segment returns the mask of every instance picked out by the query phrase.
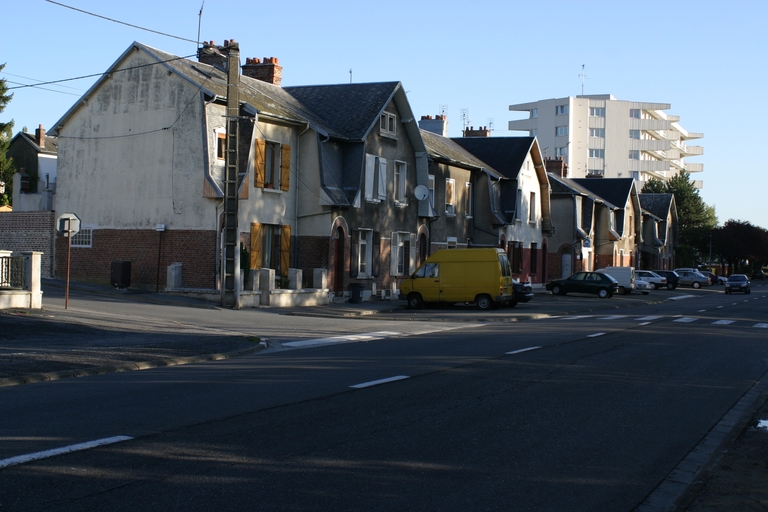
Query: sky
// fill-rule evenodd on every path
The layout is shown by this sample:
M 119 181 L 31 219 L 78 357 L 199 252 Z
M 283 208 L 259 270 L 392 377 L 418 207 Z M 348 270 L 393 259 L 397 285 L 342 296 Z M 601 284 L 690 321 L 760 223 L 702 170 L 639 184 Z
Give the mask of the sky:
M 0 116 L 0 122 L 15 121 L 14 134 L 26 127 L 33 132 L 41 123 L 48 131 L 99 77 L 95 77 L 33 87 L 22 86 L 103 73 L 135 40 L 178 56 L 194 57 L 198 41 L 235 40 L 240 44 L 241 58 L 277 57 L 283 69 L 283 86 L 401 81 L 415 116 L 447 114 L 450 137 L 460 137 L 463 126 L 491 126 L 493 136 L 522 136 L 526 133 L 507 131 L 508 122 L 525 114 L 508 111 L 511 104 L 583 94 L 611 94 L 620 100 L 671 104 L 666 114 L 680 116 L 680 125 L 689 132 L 705 134 L 703 138 L 688 143 L 704 147 L 704 154 L 686 161 L 704 164 L 704 171 L 690 177 L 704 182 L 700 194 L 706 204 L 714 206 L 720 225 L 732 218 L 768 229 L 768 162 L 757 149 L 767 142 L 760 127 L 768 117 L 768 57 L 768 0 L 748 0 L 737 3 L 692 1 L 554 0 L 390 0 L 386 2 L 339 0 L 281 0 L 275 3 L 238 0 L 182 0 L 107 2 L 100 0 L 27 0 L 3 3 L 3 40 L 0 46 L 1 77 L 6 79 L 14 97 Z

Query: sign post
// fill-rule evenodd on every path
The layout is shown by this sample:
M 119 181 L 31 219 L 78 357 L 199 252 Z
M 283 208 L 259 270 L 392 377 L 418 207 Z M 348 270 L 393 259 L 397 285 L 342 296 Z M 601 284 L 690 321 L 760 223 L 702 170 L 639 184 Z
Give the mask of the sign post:
M 60 233 L 67 238 L 68 242 L 67 255 L 66 282 L 65 291 L 65 309 L 68 309 L 69 282 L 70 276 L 70 265 L 71 239 L 80 229 L 80 219 L 73 213 L 63 213 L 57 220 L 57 228 Z

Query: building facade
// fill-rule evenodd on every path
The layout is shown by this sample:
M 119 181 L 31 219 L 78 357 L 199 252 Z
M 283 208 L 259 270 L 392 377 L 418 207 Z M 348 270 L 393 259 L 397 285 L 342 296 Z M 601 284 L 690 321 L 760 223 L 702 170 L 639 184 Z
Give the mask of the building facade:
M 642 183 L 654 178 L 665 181 L 683 171 L 693 174 L 703 171 L 703 164 L 688 162 L 688 158 L 703 154 L 703 147 L 688 145 L 687 141 L 703 138 L 703 134 L 689 132 L 679 125 L 679 117 L 665 112 L 671 108 L 671 104 L 625 101 L 607 94 L 557 98 L 510 105 L 508 110 L 529 113 L 527 118 L 509 121 L 508 130 L 523 131 L 537 138 L 546 158 L 561 158 L 567 163 L 571 178 L 598 176 L 610 178 L 632 178 Z M 701 181 L 693 181 L 699 189 L 704 185 Z

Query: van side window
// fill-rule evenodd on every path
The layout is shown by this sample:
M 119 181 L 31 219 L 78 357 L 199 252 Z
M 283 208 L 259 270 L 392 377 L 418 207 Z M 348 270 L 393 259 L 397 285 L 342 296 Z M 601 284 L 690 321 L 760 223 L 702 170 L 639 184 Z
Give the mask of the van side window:
M 499 254 L 499 261 L 501 268 L 503 277 L 510 277 L 512 274 L 512 272 L 510 264 L 506 254 Z
M 433 278 L 438 277 L 439 273 L 439 265 L 436 263 L 427 263 L 418 269 L 420 270 L 415 273 L 415 277 L 420 278 Z

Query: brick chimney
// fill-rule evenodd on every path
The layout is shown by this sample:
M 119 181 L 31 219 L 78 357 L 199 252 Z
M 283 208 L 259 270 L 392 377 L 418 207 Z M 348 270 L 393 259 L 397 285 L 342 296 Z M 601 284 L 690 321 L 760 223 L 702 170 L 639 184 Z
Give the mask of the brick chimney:
M 560 157 L 555 158 L 545 158 L 545 165 L 547 173 L 552 173 L 561 177 L 568 178 L 569 176 L 569 172 L 567 163 Z
M 35 134 L 35 140 L 37 144 L 40 148 L 44 148 L 45 144 L 46 136 L 46 132 L 42 124 L 40 124 L 38 129 L 36 129 Z
M 278 58 L 274 57 L 265 57 L 263 61 L 257 58 L 247 58 L 245 65 L 241 66 L 243 75 L 258 80 L 275 85 L 280 86 L 282 78 L 282 68 L 278 63 Z
M 204 41 L 202 47 L 198 49 L 198 61 L 201 63 L 213 66 L 225 72 L 227 71 L 227 54 L 223 51 L 221 46 L 217 46 L 214 41 Z M 229 45 L 229 40 L 225 40 L 225 47 Z
M 434 133 L 446 137 L 448 136 L 448 123 L 446 115 L 442 114 L 443 115 L 430 116 L 432 115 L 422 116 L 418 124 L 420 129 Z
M 486 126 L 480 127 L 476 130 L 472 127 L 463 130 L 463 137 L 490 137 L 490 130 Z

